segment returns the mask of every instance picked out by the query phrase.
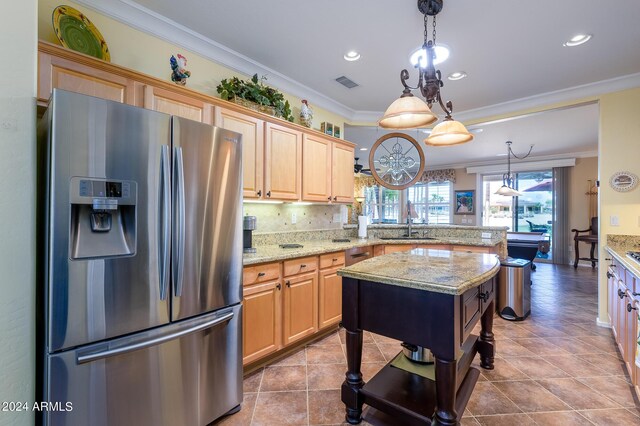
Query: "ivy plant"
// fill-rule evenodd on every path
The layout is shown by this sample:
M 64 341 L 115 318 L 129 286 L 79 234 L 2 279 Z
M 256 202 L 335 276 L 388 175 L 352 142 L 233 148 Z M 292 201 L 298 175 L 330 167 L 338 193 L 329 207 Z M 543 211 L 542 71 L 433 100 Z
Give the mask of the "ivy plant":
M 292 122 L 294 121 L 290 105 L 281 92 L 264 84 L 266 77 L 258 78 L 258 74 L 254 74 L 250 81 L 245 81 L 235 77 L 228 79 L 223 79 L 217 87 L 217 91 L 222 99 L 226 100 L 230 100 L 235 97 L 240 98 L 262 105 L 275 107 L 276 115 Z

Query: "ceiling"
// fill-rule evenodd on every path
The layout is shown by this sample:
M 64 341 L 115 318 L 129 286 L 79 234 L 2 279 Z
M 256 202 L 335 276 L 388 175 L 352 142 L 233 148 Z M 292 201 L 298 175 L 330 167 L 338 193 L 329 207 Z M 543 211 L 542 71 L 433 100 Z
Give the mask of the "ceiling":
M 326 0 L 319 2 L 292 0 L 267 1 L 245 0 L 217 0 L 209 2 L 198 0 L 135 0 L 136 3 L 287 77 L 355 111 L 383 111 L 402 92 L 399 75 L 401 68 L 410 68 L 412 82 L 417 81 L 415 70 L 411 69 L 408 58 L 411 52 L 422 44 L 423 18 L 417 9 L 415 0 Z M 640 42 L 640 26 L 636 23 L 640 12 L 640 0 L 617 0 L 609 6 L 601 0 L 549 0 L 527 1 L 499 0 L 447 0 L 437 19 L 437 42 L 446 44 L 451 50 L 451 57 L 439 67 L 445 76 L 454 71 L 466 71 L 469 77 L 459 81 L 445 81 L 444 98 L 452 100 L 456 111 L 466 111 L 640 72 L 640 55 L 634 54 Z M 593 39 L 585 45 L 573 48 L 562 47 L 562 43 L 577 33 L 593 33 Z M 343 74 L 361 86 L 349 90 L 334 81 Z M 353 48 L 363 55 L 358 62 L 346 62 L 342 55 Z
M 517 117 L 506 121 L 480 124 L 468 127 L 474 134 L 474 139 L 471 143 L 448 147 L 435 147 L 427 146 L 421 142 L 429 135 L 423 130 L 408 130 L 403 132 L 418 140 L 425 154 L 426 169 L 435 169 L 439 167 L 464 167 L 472 165 L 506 162 L 506 141 L 513 141 L 512 149 L 517 156 L 526 154 L 530 146 L 535 145 L 529 159 L 558 158 L 572 156 L 595 156 L 598 146 L 598 127 L 599 113 L 597 104 L 593 103 L 576 107 L 546 111 L 541 113 Z M 375 127 L 345 126 L 345 138 L 357 144 L 355 156 L 360 158 L 359 163 L 368 168 L 369 150 L 376 140 L 388 132 Z M 362 152 L 360 148 L 368 148 Z

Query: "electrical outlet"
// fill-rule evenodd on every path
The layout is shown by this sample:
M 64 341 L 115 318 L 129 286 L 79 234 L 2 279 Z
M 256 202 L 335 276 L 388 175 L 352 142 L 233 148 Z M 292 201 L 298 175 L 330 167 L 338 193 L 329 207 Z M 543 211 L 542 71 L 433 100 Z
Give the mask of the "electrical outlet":
M 462 218 L 461 221 L 462 224 L 466 224 L 467 223 L 467 219 L 466 218 Z
M 619 226 L 619 216 L 617 215 L 611 215 L 610 218 L 610 226 Z
M 481 238 L 486 239 L 491 238 L 491 233 L 487 232 L 482 232 L 481 237 Z
M 297 214 L 294 212 L 292 212 L 291 215 L 291 224 L 296 224 L 297 220 Z
M 336 213 L 334 214 L 333 215 L 333 223 L 340 223 L 341 221 L 341 215 L 340 213 Z

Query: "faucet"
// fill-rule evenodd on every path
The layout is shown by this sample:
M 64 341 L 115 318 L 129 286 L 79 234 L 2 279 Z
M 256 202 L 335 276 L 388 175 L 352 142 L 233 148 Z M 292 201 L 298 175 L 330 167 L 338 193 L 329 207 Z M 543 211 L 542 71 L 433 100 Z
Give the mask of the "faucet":
M 408 225 L 407 233 L 406 237 L 411 237 L 412 235 L 412 227 L 411 208 L 411 201 L 407 199 L 407 227 Z

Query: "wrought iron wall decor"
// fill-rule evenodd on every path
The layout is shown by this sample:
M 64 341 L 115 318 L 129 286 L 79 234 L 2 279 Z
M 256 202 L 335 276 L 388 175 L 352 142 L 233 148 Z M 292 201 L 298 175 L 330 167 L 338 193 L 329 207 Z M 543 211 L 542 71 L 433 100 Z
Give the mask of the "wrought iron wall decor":
M 383 136 L 375 142 L 370 152 L 369 159 L 369 163 L 372 175 L 379 184 L 387 188 L 397 190 L 404 189 L 412 185 L 420 179 L 424 170 L 425 159 L 424 154 L 417 141 L 410 136 L 402 133 L 395 132 Z

